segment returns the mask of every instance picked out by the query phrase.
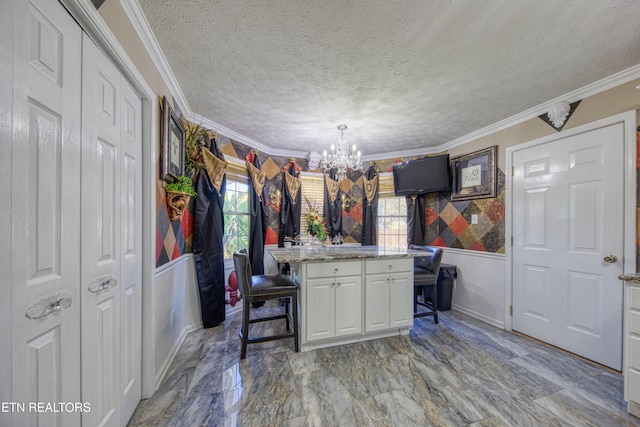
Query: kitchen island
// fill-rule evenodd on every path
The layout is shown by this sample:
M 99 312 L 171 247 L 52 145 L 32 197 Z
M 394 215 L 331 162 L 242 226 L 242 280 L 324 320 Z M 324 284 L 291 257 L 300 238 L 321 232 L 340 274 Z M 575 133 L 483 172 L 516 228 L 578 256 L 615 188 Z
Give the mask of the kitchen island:
M 291 277 L 300 285 L 299 308 L 300 343 L 302 351 L 396 335 L 405 335 L 413 324 L 413 256 L 423 256 L 425 252 L 401 248 L 391 248 L 372 246 L 338 245 L 334 246 L 295 246 L 291 248 L 266 248 L 278 264 L 288 263 L 291 268 Z

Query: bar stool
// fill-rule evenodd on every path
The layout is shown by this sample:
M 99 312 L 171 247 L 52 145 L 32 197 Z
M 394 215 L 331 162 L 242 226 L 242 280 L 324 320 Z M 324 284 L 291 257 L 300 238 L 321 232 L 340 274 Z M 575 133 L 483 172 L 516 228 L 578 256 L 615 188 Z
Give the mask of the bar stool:
M 243 302 L 243 318 L 239 335 L 241 339 L 241 359 L 245 359 L 246 355 L 247 345 L 257 343 L 288 338 L 294 338 L 295 351 L 299 352 L 298 311 L 298 302 L 299 286 L 288 277 L 280 274 L 264 275 L 252 275 L 250 262 L 246 249 L 242 249 L 235 252 L 233 258 L 239 288 L 242 294 Z M 251 303 L 255 301 L 265 301 L 273 299 L 285 299 L 284 314 L 266 317 L 250 319 Z M 249 324 L 268 321 L 285 319 L 287 332 L 281 334 L 249 338 Z M 292 310 L 289 310 L 289 299 L 291 300 Z
M 426 252 L 425 256 L 414 257 L 414 318 L 429 316 L 434 316 L 434 322 L 438 324 L 437 284 L 443 252 L 442 248 L 437 247 L 416 245 L 412 244 L 408 248 Z M 426 293 L 424 288 L 428 286 L 431 288 L 431 304 L 427 303 Z M 422 289 L 423 301 L 418 301 L 418 290 Z M 419 306 L 429 309 L 431 311 L 418 311 Z

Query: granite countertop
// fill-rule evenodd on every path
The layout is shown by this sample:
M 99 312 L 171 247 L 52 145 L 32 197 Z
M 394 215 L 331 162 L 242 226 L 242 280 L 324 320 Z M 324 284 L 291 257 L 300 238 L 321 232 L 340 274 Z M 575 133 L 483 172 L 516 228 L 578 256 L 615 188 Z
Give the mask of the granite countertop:
M 265 248 L 278 263 L 293 262 L 316 262 L 340 260 L 368 259 L 393 258 L 409 258 L 417 256 L 424 255 L 423 251 L 415 250 L 404 248 L 369 246 L 348 245 L 316 246 L 294 246 L 290 248 Z

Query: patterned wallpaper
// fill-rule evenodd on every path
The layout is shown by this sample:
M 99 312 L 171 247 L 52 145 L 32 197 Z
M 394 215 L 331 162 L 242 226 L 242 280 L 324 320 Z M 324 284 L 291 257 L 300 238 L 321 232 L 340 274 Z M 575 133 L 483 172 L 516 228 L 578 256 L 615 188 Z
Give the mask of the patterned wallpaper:
M 504 253 L 505 179 L 504 173 L 498 170 L 498 197 L 494 198 L 451 202 L 448 193 L 438 193 L 425 196 L 427 232 L 426 241 L 433 245 L 500 253 Z M 156 268 L 183 255 L 192 251 L 193 216 L 194 198 L 180 221 L 169 222 L 163 183 L 159 182 L 156 191 Z M 350 172 L 345 180 L 340 183 L 341 188 L 348 197 L 348 202 L 343 207 L 343 235 L 346 243 L 358 243 L 360 239 L 363 212 L 362 205 L 364 194 L 362 182 L 362 174 L 358 172 Z M 275 193 L 281 189 L 282 181 L 281 169 L 290 161 L 288 157 L 267 156 L 260 152 L 258 156 L 268 180 L 266 186 L 270 199 L 268 203 L 269 214 L 266 244 L 277 244 L 279 228 L 279 207 Z M 218 140 L 218 145 L 224 155 L 242 159 L 253 148 L 221 136 Z M 398 158 L 379 161 L 375 162 L 381 170 L 390 171 L 392 163 L 407 160 Z M 304 159 L 295 159 L 304 171 L 308 171 L 308 161 Z M 478 224 L 471 225 L 471 214 L 478 214 Z
M 505 174 L 498 168 L 497 179 L 497 197 L 481 199 L 458 201 L 451 201 L 448 193 L 440 193 L 427 195 L 425 201 L 426 217 L 426 242 L 431 245 L 499 253 L 505 253 Z M 471 217 L 474 213 L 478 215 L 478 224 L 471 224 Z

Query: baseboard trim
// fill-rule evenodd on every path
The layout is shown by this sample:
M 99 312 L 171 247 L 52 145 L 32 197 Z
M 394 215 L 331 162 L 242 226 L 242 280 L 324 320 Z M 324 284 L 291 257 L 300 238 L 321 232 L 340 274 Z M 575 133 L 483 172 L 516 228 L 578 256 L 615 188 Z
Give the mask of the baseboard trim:
M 178 339 L 165 360 L 162 365 L 156 376 L 155 381 L 154 388 L 154 392 L 158 390 L 165 378 L 173 361 L 178 353 L 186 337 L 189 333 L 202 328 L 203 325 L 193 324 L 185 327 L 182 331 Z
M 479 320 L 497 327 L 501 329 L 505 329 L 505 323 L 482 314 L 461 306 L 455 305 L 457 304 L 452 304 L 452 310 L 454 310 L 470 316 Z

